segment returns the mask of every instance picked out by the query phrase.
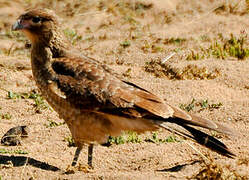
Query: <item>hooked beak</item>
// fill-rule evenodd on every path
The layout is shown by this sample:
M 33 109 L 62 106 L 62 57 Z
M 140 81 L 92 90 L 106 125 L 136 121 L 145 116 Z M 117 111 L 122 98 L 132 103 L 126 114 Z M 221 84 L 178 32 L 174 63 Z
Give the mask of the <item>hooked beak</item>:
M 19 18 L 12 26 L 12 30 L 15 31 L 23 29 L 25 27 L 21 24 L 21 20 Z

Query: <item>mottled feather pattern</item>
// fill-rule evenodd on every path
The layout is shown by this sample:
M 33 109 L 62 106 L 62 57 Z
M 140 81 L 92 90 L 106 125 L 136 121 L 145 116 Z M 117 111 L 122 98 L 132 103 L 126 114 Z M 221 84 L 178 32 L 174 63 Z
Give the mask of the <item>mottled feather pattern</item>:
M 159 98 L 147 91 L 144 91 L 141 87 L 140 89 L 122 81 L 112 74 L 104 69 L 97 62 L 93 61 L 84 61 L 81 59 L 58 58 L 53 61 L 52 67 L 57 74 L 59 80 L 59 86 L 63 85 L 65 88 L 65 77 L 62 78 L 59 74 L 71 76 L 70 79 L 74 78 L 74 80 L 67 81 L 68 88 L 61 89 L 64 91 L 69 88 L 71 92 L 70 94 L 76 94 L 81 93 L 83 96 L 87 94 L 95 96 L 97 100 L 101 103 L 106 103 L 107 100 L 117 107 L 128 108 L 135 108 L 135 106 L 145 109 L 156 115 L 161 116 L 165 118 L 169 117 L 173 115 L 173 110 Z M 79 93 L 72 92 L 74 91 Z M 88 93 L 85 92 L 88 91 Z
M 233 155 L 225 145 L 218 140 L 200 131 L 193 128 L 193 126 L 201 127 L 218 131 L 223 133 L 232 134 L 230 129 L 220 124 L 188 113 L 176 107 L 169 105 L 162 99 L 145 89 L 133 83 L 124 81 L 120 76 L 116 74 L 105 65 L 94 59 L 84 56 L 80 50 L 73 48 L 64 36 L 61 30 L 59 21 L 56 15 L 48 10 L 34 9 L 21 16 L 18 23 L 22 22 L 24 16 L 26 21 L 30 23 L 30 27 L 23 30 L 32 42 L 31 61 L 33 74 L 36 81 L 37 85 L 48 102 L 66 122 L 78 147 L 82 147 L 84 143 L 105 143 L 110 135 L 116 136 L 127 130 L 131 130 L 140 133 L 147 131 L 154 131 L 161 127 L 168 130 L 172 130 L 182 136 L 190 138 L 195 140 L 199 143 L 228 156 Z M 34 17 L 39 17 L 44 19 L 39 26 L 30 20 Z M 171 125 L 177 126 L 175 129 Z

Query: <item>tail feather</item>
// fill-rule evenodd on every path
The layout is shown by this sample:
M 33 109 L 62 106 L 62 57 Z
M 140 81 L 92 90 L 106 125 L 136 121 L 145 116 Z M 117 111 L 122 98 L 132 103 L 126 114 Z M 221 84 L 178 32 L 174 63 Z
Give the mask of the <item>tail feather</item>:
M 202 118 L 198 116 L 191 114 L 192 120 L 192 122 L 195 122 L 191 124 L 193 125 L 196 125 L 201 127 L 206 128 L 217 131 L 218 132 L 223 133 L 228 135 L 232 135 L 235 136 L 236 134 L 233 130 L 219 123 L 208 120 L 209 119 Z M 213 126 L 209 126 L 209 124 L 211 124 L 212 122 Z M 188 123 L 190 124 L 192 123 Z
M 176 118 L 172 118 L 173 121 L 177 123 L 184 122 L 182 123 L 187 124 L 201 127 L 217 131 L 218 132 L 224 133 L 230 135 L 235 135 L 235 134 L 232 130 L 225 126 L 207 119 L 191 114 L 188 113 L 176 107 L 170 106 L 174 111 L 174 112 L 173 116 Z
M 217 139 L 212 136 L 209 135 L 199 130 L 195 129 L 192 127 L 185 125 L 182 126 L 192 134 L 194 139 L 200 144 L 206 146 L 206 147 L 215 151 L 228 157 L 234 157 L 235 155 L 228 149 L 226 145 Z
M 186 138 L 191 139 L 204 146 L 223 155 L 231 158 L 235 156 L 227 147 L 226 145 L 217 139 L 203 132 L 185 124 L 174 124 L 170 122 L 166 122 L 158 121 L 159 126 L 160 126 L 169 131 L 176 133 L 176 134 Z

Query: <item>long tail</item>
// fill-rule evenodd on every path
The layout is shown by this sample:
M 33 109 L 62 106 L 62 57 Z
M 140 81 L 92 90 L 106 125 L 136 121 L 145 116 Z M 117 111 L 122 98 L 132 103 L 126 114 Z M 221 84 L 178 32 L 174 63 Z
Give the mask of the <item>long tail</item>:
M 188 125 L 180 121 L 180 123 L 177 123 L 177 120 L 173 122 L 158 121 L 159 126 L 160 126 L 167 130 L 175 133 L 181 136 L 186 138 L 191 139 L 206 147 L 223 155 L 228 157 L 232 158 L 236 155 L 230 151 L 226 145 L 217 139 L 207 134 Z M 175 118 L 173 119 L 177 119 L 179 118 Z

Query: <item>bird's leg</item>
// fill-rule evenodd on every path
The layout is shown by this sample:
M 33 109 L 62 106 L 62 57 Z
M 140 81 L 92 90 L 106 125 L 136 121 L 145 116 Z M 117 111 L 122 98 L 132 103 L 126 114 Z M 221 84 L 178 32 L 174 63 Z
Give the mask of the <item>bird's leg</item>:
M 80 153 L 82 149 L 82 147 L 77 147 L 76 151 L 75 152 L 74 158 L 72 164 L 72 166 L 75 166 L 77 163 L 77 161 L 79 157 Z
M 93 152 L 93 144 L 89 144 L 88 149 L 88 166 L 91 168 L 93 168 L 92 164 Z

